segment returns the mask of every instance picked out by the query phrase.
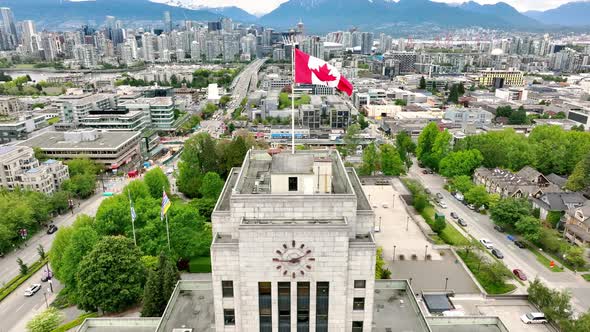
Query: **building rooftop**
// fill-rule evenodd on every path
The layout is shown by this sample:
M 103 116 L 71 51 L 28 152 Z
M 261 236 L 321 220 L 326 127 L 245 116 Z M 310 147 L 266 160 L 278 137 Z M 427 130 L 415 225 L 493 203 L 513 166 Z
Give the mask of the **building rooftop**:
M 214 331 L 215 317 L 214 315 L 212 281 L 207 281 L 183 280 L 178 283 L 171 297 L 162 319 L 157 328 L 156 332 L 164 332 L 173 331 L 173 329 L 186 327 L 194 329 L 193 331 L 203 332 Z
M 17 144 L 22 146 L 37 147 L 50 150 L 93 150 L 116 149 L 134 139 L 139 137 L 140 133 L 132 131 L 117 131 L 107 133 L 99 132 L 98 137 L 94 140 L 79 140 L 81 141 L 66 140 L 65 135 L 68 132 L 46 132 Z
M 283 153 L 273 156 L 271 164 L 270 172 L 273 174 L 309 174 L 313 173 L 314 156 L 306 154 L 298 154 L 292 155 Z

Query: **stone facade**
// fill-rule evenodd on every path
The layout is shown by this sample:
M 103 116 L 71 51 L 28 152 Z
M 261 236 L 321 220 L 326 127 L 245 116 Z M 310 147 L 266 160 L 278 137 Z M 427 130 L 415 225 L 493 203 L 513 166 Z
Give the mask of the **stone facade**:
M 364 330 L 371 331 L 374 287 L 375 243 L 371 233 L 374 225 L 374 214 L 362 192 L 355 192 L 352 182 L 358 180 L 353 170 L 346 170 L 337 152 L 297 152 L 297 154 L 310 154 L 315 161 L 330 159 L 332 164 L 332 189 L 330 193 L 275 192 L 258 188 L 264 186 L 257 180 L 257 194 L 252 194 L 248 187 L 248 178 L 275 179 L 282 173 L 264 151 L 249 151 L 241 170 L 233 170 L 212 216 L 214 239 L 211 249 L 216 331 L 299 331 L 305 326 L 314 332 L 319 323 L 316 315 L 319 298 L 316 294 L 318 283 L 329 282 L 328 314 L 326 331 L 352 331 L 352 322 L 363 322 Z M 259 282 L 271 282 L 271 327 L 260 327 Z M 298 283 L 309 283 L 309 308 L 298 299 Z M 290 282 L 290 295 L 279 298 L 278 283 Z M 232 281 L 233 297 L 223 296 L 222 281 Z M 235 310 L 235 323 L 228 323 L 224 317 L 224 309 Z M 288 174 L 289 177 L 306 177 L 311 168 L 298 164 L 294 169 L 302 168 L 303 174 Z M 298 322 L 298 311 L 308 314 L 308 323 Z M 359 281 L 364 287 L 355 288 L 355 280 Z M 309 159 L 292 158 L 299 163 Z M 260 175 L 268 171 L 272 176 Z M 358 304 L 353 310 L 355 297 Z M 358 303 L 362 297 L 364 306 Z M 290 311 L 284 308 L 290 305 Z

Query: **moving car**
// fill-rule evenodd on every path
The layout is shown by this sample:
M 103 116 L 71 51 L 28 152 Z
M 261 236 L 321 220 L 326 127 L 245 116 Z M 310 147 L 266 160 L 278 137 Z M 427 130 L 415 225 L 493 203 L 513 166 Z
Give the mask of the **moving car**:
M 458 219 L 458 217 L 457 213 L 453 212 L 450 213 L 452 214 L 450 214 L 453 219 Z
M 494 229 L 499 232 L 504 233 L 505 231 L 501 226 L 497 225 L 496 226 L 495 224 Z
M 484 244 L 484 247 L 488 249 L 492 249 L 493 247 L 493 242 L 490 241 L 490 240 L 483 238 L 481 239 L 480 240 L 480 244 L 481 242 L 483 246 Z
M 495 248 L 493 249 L 491 250 L 493 251 L 491 251 L 493 255 L 499 259 L 503 259 L 504 257 L 500 250 Z
M 43 282 L 50 281 L 48 280 L 52 279 L 52 272 L 49 270 L 44 270 L 42 274 L 41 281 Z
M 527 280 L 527 278 L 523 271 L 519 269 L 514 269 L 513 272 L 514 275 L 520 279 L 520 280 L 525 281 Z
M 526 246 L 523 242 L 516 240 L 518 241 L 514 241 L 514 245 L 515 245 L 519 248 L 523 249 L 527 247 Z
M 467 223 L 461 218 L 459 218 L 458 221 L 457 221 L 460 226 L 467 227 Z
M 49 227 L 47 231 L 47 234 L 51 234 L 55 233 L 58 229 L 58 227 L 53 224 L 49 225 Z
M 27 288 L 24 293 L 24 294 L 26 297 L 30 297 L 32 296 L 41 289 L 41 285 L 39 284 L 33 284 Z
M 540 312 L 530 312 L 520 317 L 521 321 L 526 324 L 543 324 L 547 323 L 547 320 L 544 314 Z

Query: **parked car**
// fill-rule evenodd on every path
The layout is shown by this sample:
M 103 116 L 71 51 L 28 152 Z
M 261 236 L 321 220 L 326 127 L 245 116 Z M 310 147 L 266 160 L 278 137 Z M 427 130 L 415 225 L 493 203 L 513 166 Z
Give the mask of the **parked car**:
M 498 225 L 496 225 L 495 224 L 494 229 L 499 232 L 503 233 L 506 231 L 503 229 L 504 228 Z
M 459 218 L 457 222 L 458 222 L 459 225 L 463 227 L 467 227 L 467 223 L 461 218 Z
M 523 249 L 527 247 L 526 246 L 523 242 L 516 240 L 518 241 L 514 241 L 514 245 L 515 245 L 519 248 Z
M 27 288 L 24 293 L 24 294 L 26 297 L 30 297 L 32 296 L 41 289 L 41 285 L 39 284 L 33 284 Z
M 527 278 L 523 271 L 519 269 L 514 269 L 513 272 L 514 275 L 520 279 L 520 280 L 525 281 L 527 280 Z
M 475 206 L 472 204 L 468 204 L 467 207 L 472 210 L 475 210 Z
M 437 194 L 436 192 L 436 197 L 439 199 L 443 199 L 443 195 L 439 192 Z
M 53 224 L 49 225 L 49 227 L 47 231 L 47 234 L 51 234 L 55 233 L 58 229 L 58 227 Z
M 454 196 L 457 200 L 462 201 L 464 200 L 464 195 L 462 193 L 458 192 L 454 194 Z
M 44 270 L 42 274 L 41 281 L 44 282 L 45 282 L 52 279 L 52 272 L 49 270 Z
M 483 238 L 481 239 L 480 240 L 480 244 L 481 242 L 483 246 L 484 244 L 484 247 L 488 249 L 492 249 L 493 247 L 493 242 L 490 241 L 490 240 Z
M 423 171 L 422 169 L 422 174 L 428 174 L 428 170 L 424 169 Z
M 500 250 L 495 248 L 493 249 L 491 250 L 493 251 L 491 251 L 493 255 L 499 259 L 503 259 L 504 257 Z
M 453 219 L 458 219 L 458 217 L 457 213 L 453 212 L 451 212 L 450 215 Z
M 532 312 L 525 314 L 520 317 L 521 321 L 526 324 L 543 324 L 547 323 L 547 320 L 544 314 L 540 312 Z
M 440 207 L 444 209 L 448 208 L 447 207 L 447 206 L 444 202 L 440 201 L 439 204 Z
M 425 192 L 426 194 L 430 195 L 431 194 L 431 190 L 427 188 L 426 187 Z

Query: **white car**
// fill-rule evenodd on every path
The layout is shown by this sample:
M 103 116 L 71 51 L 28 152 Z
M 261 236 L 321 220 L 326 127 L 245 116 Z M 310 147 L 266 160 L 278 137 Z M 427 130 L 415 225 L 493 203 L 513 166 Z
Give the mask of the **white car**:
M 521 321 L 526 324 L 543 324 L 547 323 L 547 320 L 544 314 L 540 312 L 532 312 L 525 314 L 520 317 Z
M 440 201 L 442 202 L 439 202 L 439 206 L 444 209 L 448 208 L 447 207 L 447 206 L 444 202 Z
M 25 290 L 24 294 L 26 297 L 30 297 L 32 296 L 41 289 L 41 285 L 39 284 L 33 284 Z
M 483 246 L 484 244 L 484 247 L 488 249 L 492 249 L 493 248 L 493 244 L 490 240 L 483 238 L 484 239 L 480 239 L 480 244 L 481 242 Z

